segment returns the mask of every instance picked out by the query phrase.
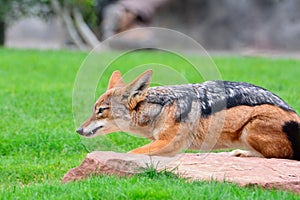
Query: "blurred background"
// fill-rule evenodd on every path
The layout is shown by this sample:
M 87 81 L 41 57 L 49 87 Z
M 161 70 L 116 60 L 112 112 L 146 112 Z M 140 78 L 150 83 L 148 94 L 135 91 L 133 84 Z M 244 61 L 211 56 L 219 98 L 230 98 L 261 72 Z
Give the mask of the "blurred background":
M 88 50 L 94 47 L 103 40 L 117 33 L 138 27 L 157 26 L 177 30 L 193 38 L 207 49 L 225 51 L 274 51 L 295 52 L 300 51 L 300 0 L 181 0 L 54 0 L 0 0 L 0 45 L 8 47 L 25 48 L 54 49 L 67 48 Z M 130 40 L 137 43 L 146 40 L 151 42 L 153 38 L 141 30 L 137 35 L 133 35 Z

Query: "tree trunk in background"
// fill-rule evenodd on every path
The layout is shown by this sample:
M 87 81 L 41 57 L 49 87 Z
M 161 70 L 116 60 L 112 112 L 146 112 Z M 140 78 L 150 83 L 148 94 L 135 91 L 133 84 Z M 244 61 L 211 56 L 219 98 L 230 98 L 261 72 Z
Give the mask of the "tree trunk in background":
M 0 17 L 0 46 L 4 46 L 5 42 L 5 24 L 4 19 L 3 21 Z

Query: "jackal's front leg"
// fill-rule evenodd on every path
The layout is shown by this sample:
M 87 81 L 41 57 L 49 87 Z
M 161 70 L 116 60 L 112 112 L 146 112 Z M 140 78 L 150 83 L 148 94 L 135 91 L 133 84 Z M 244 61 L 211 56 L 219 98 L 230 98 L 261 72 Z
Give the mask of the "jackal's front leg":
M 166 156 L 173 156 L 177 154 L 180 150 L 186 147 L 189 132 L 191 131 L 189 124 L 184 124 L 176 121 L 176 107 L 171 106 L 165 109 L 165 115 L 161 116 L 161 119 L 157 121 L 159 124 L 157 126 L 160 131 L 158 134 L 155 134 L 157 139 L 150 143 L 146 145 L 133 150 L 128 153 L 143 154 L 149 155 Z
M 135 149 L 129 152 L 130 153 L 140 154 L 153 155 L 168 156 L 172 156 L 176 154 L 180 149 L 181 148 L 175 147 L 177 146 L 173 144 L 172 141 L 160 140 L 156 140 L 146 145 Z
M 142 154 L 150 155 L 165 156 L 173 156 L 175 155 L 182 149 L 186 146 L 186 135 L 184 135 L 179 133 L 174 136 L 170 138 L 159 139 L 152 142 L 146 145 L 135 149 L 129 152 L 129 153 Z

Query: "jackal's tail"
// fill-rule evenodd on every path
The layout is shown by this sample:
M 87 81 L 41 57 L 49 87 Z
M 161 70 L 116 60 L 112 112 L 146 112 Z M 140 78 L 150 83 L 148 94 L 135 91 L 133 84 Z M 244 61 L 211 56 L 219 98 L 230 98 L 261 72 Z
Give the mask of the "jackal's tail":
M 287 135 L 289 140 L 292 144 L 293 152 L 293 159 L 295 160 L 299 160 L 300 162 L 300 123 L 299 123 L 295 121 L 288 121 L 290 122 L 286 122 L 283 126 L 282 129 Z

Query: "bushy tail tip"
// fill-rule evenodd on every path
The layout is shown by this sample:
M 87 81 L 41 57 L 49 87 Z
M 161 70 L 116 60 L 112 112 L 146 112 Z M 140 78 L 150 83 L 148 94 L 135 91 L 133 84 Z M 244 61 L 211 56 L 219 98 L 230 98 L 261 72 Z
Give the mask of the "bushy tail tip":
M 293 159 L 295 160 L 299 160 L 300 162 L 300 125 L 298 122 L 294 121 L 288 121 L 283 125 L 282 130 L 286 133 L 289 140 L 292 144 L 293 151 L 294 151 L 293 155 Z

